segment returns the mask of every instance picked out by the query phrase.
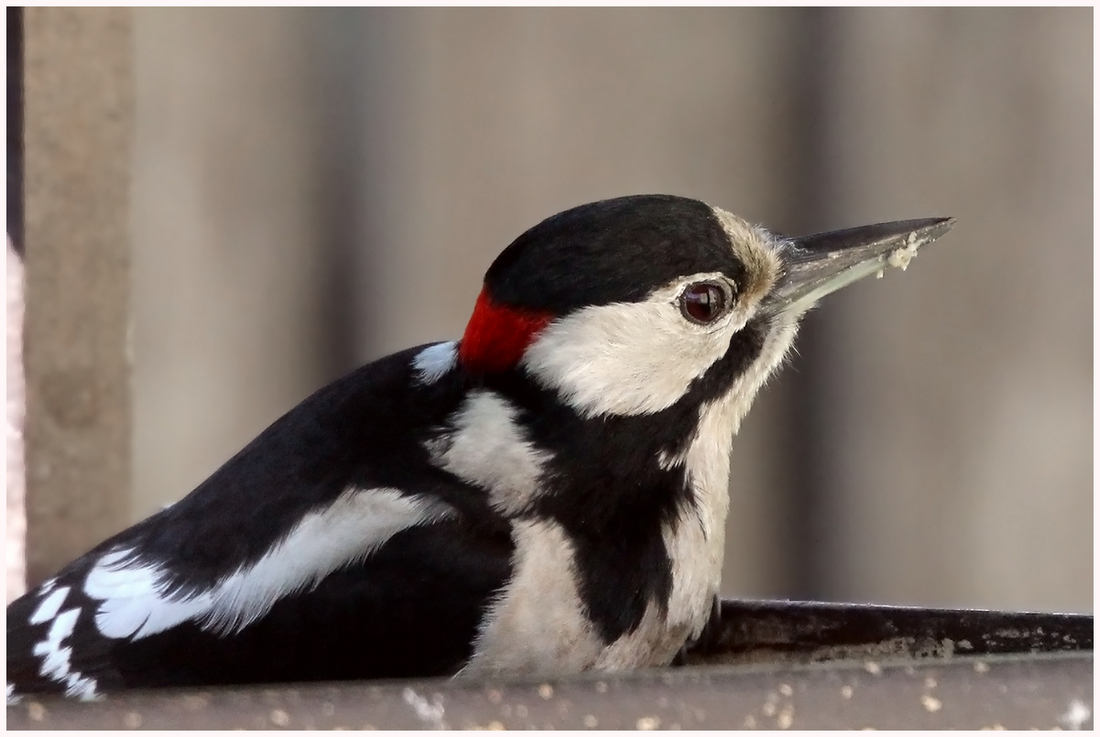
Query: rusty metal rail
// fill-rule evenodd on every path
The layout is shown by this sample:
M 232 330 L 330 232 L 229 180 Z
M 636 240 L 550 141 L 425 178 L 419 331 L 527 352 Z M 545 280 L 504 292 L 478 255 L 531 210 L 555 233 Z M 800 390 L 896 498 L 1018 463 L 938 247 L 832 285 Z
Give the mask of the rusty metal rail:
M 688 656 L 689 666 L 616 674 L 588 674 L 553 679 L 479 680 L 461 678 L 359 683 L 258 686 L 192 690 L 153 690 L 118 693 L 92 704 L 59 698 L 28 698 L 7 710 L 8 728 L 63 729 L 185 728 L 190 729 L 270 728 L 640 728 L 1092 728 L 1092 616 L 1032 614 L 787 602 L 725 602 L 715 637 Z

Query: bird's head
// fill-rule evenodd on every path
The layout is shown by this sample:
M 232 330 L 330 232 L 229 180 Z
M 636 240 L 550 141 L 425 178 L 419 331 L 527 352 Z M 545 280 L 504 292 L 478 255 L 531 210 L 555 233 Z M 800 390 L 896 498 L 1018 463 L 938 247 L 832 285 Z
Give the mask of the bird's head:
M 799 319 L 820 297 L 891 265 L 904 265 L 919 246 L 937 238 L 953 226 L 954 219 L 931 219 L 882 224 L 798 238 L 781 237 L 703 202 L 674 196 L 649 195 L 624 197 L 579 206 L 549 218 L 514 240 L 491 265 L 459 349 L 459 361 L 468 372 L 482 375 L 518 370 L 586 417 L 654 414 L 688 398 L 699 404 L 729 396 L 737 407 L 736 423 L 765 379 L 781 362 L 793 340 Z

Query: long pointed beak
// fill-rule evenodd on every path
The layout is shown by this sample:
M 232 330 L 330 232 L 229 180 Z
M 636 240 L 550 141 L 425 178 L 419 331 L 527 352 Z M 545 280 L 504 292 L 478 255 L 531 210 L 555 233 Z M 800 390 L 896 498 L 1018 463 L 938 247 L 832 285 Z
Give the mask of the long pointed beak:
M 782 257 L 786 266 L 784 275 L 768 301 L 775 312 L 802 313 L 825 296 L 872 274 L 880 273 L 888 266 L 905 269 L 919 248 L 941 237 L 955 225 L 955 218 L 933 218 L 877 224 L 789 239 L 785 243 Z

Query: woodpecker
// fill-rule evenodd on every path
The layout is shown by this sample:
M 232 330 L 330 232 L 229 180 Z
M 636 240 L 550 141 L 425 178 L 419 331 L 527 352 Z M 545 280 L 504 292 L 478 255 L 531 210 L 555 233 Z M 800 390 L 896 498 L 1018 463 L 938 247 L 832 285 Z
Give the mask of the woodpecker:
M 375 361 L 325 386 L 280 418 L 185 498 L 107 540 L 7 607 L 8 701 L 32 692 L 58 692 L 85 698 L 124 688 L 474 674 L 549 674 L 665 665 L 708 624 L 720 579 L 733 437 L 759 388 L 788 354 L 801 316 L 824 295 L 889 266 L 905 266 L 919 247 L 950 230 L 953 218 L 894 222 L 796 238 L 780 236 L 698 200 L 649 194 L 595 202 L 559 213 L 520 235 L 490 266 L 462 339 L 419 346 Z

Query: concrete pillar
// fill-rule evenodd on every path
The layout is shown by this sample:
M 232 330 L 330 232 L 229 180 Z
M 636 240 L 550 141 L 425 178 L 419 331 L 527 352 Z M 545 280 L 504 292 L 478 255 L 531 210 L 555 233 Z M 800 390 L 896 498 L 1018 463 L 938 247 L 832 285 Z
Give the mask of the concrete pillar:
M 26 289 L 27 453 L 27 546 L 28 582 L 35 584 L 127 523 L 129 503 L 130 409 L 128 335 L 129 275 L 128 193 L 132 123 L 131 12 L 127 9 L 27 8 L 25 12 Z

